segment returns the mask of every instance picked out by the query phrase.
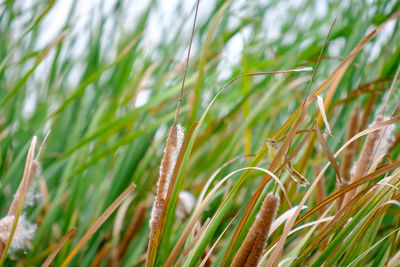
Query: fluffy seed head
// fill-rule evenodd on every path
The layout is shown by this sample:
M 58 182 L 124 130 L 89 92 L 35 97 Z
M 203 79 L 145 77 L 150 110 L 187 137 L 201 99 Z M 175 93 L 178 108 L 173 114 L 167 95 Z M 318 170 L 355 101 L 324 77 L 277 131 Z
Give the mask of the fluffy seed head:
M 149 260 L 149 253 L 153 246 L 155 236 L 160 224 L 162 212 L 164 207 L 172 174 L 182 145 L 184 134 L 184 129 L 182 126 L 174 124 L 171 128 L 167 140 L 166 146 L 164 150 L 164 154 L 161 162 L 160 169 L 159 177 L 157 185 L 157 192 L 151 213 L 150 224 L 150 231 L 148 248 L 148 252 L 146 258 L 146 265 Z
M 21 215 L 19 218 L 14 235 L 11 242 L 10 247 L 11 251 L 19 250 L 20 249 L 24 249 L 27 241 L 33 239 L 36 229 L 36 225 L 32 224 L 26 220 L 25 216 Z M 4 216 L 0 221 L 0 241 L 4 244 L 6 244 L 10 235 L 12 229 L 13 223 L 15 216 Z
M 279 202 L 279 198 L 276 194 L 269 193 L 265 199 L 262 205 L 254 223 L 241 246 L 235 256 L 230 267 L 249 266 L 257 266 L 259 260 L 268 237 L 269 232 L 277 210 Z

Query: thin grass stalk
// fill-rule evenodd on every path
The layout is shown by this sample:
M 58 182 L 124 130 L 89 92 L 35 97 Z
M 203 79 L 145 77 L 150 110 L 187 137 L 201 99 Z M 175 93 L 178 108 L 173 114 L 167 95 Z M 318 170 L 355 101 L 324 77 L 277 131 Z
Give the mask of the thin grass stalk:
M 118 249 L 120 242 L 121 234 L 123 226 L 123 222 L 128 209 L 133 199 L 133 196 L 129 196 L 121 205 L 116 215 L 112 233 L 112 243 L 111 247 L 109 260 L 111 261 L 111 265 L 114 266 L 118 266 L 120 265 L 119 260 L 119 249 Z
M 111 249 L 112 245 L 110 242 L 107 242 L 101 247 L 97 254 L 95 258 L 92 262 L 90 266 L 91 267 L 98 267 L 102 265 L 107 255 Z M 118 266 L 120 265 L 115 265 L 115 263 L 112 264 L 108 266 Z
M 374 105 L 376 102 L 377 97 L 377 93 L 375 92 L 374 92 L 368 101 L 365 107 L 364 108 L 360 123 L 359 124 L 359 129 L 363 129 L 367 126 L 369 118 L 373 110 Z
M 142 203 L 141 203 L 137 206 L 135 215 L 130 224 L 128 228 L 124 234 L 122 241 L 119 247 L 118 259 L 119 257 L 121 259 L 133 238 L 140 228 L 144 221 L 146 209 L 146 206 Z
M 53 251 L 51 252 L 42 265 L 42 267 L 46 267 L 50 266 L 50 265 L 56 256 L 57 254 L 68 240 L 75 234 L 76 230 L 76 228 L 72 228 L 66 233 L 56 245 Z
M 351 172 L 351 168 L 356 151 L 357 145 L 357 141 L 354 141 L 356 142 L 351 143 L 343 152 L 340 171 L 341 171 L 342 178 L 348 182 L 350 181 Z M 358 133 L 358 129 L 360 116 L 360 108 L 358 104 L 357 103 L 350 117 L 350 119 L 349 123 L 347 127 L 346 136 L 346 140 L 344 141 L 347 141 L 352 137 Z
M 357 150 L 358 140 L 357 140 L 347 146 L 343 153 L 340 172 L 342 177 L 342 183 L 338 183 L 338 189 L 341 190 L 345 186 L 349 184 L 351 175 L 351 168 Z M 346 140 L 347 142 L 350 138 L 358 133 L 360 124 L 360 108 L 358 104 L 356 104 L 355 108 L 352 113 L 350 119 L 349 123 L 347 127 L 346 136 Z M 343 201 L 343 197 L 339 197 L 337 201 L 337 210 L 339 210 L 342 205 Z
M 326 193 L 325 184 L 325 180 L 321 178 L 321 180 L 317 183 L 315 199 L 317 205 L 321 203 L 325 198 L 325 191 Z M 317 177 L 321 170 L 321 168 L 320 164 L 316 164 L 314 167 L 314 169 L 315 177 L 316 175 Z M 322 209 L 318 211 L 318 215 L 319 217 L 323 215 L 324 211 L 324 209 Z

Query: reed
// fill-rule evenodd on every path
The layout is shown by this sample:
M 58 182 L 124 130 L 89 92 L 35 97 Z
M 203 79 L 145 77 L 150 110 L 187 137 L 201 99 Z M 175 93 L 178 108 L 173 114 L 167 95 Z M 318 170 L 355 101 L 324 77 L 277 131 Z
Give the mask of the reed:
M 266 242 L 267 241 L 270 228 L 275 217 L 279 202 L 279 198 L 276 194 L 269 193 L 266 197 L 262 204 L 255 221 L 247 234 L 245 239 L 236 254 L 232 262 L 231 267 L 235 267 L 244 266 L 248 267 L 253 266 L 257 266 L 258 262 L 260 258 Z
M 350 181 L 351 173 L 351 168 L 357 151 L 358 139 L 349 145 L 343 152 L 340 171 L 343 183 L 338 183 L 338 189 L 340 190 L 344 188 Z M 358 133 L 360 124 L 360 108 L 358 104 L 356 104 L 354 109 L 350 117 L 349 123 L 348 123 L 345 137 L 347 141 Z M 337 210 L 339 210 L 342 206 L 343 201 L 343 197 L 339 197 L 337 201 Z
M 160 223 L 162 213 L 165 203 L 169 185 L 170 181 L 176 162 L 183 140 L 184 135 L 184 131 L 182 127 L 178 124 L 173 124 L 169 132 L 168 139 L 167 137 L 166 145 L 160 167 L 159 178 L 157 184 L 157 193 L 155 197 L 151 214 L 150 222 L 150 230 L 148 247 L 148 251 L 146 259 L 148 265 L 151 250 L 153 246 L 155 235 Z

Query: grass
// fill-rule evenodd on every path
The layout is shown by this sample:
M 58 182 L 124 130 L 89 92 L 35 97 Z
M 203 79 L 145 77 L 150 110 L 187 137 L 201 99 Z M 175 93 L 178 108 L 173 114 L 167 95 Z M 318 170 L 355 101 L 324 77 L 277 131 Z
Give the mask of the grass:
M 35 266 L 52 262 L 53 266 L 144 266 L 162 266 L 166 263 L 181 266 L 229 266 L 249 232 L 266 197 L 273 192 L 279 195 L 280 203 L 266 243 L 259 248 L 260 266 L 301 266 L 396 266 L 399 262 L 400 227 L 399 206 L 399 89 L 397 75 L 400 60 L 399 1 L 361 1 L 350 5 L 343 1 L 328 2 L 309 0 L 292 3 L 272 0 L 267 2 L 216 1 L 210 3 L 200 2 L 197 22 L 193 24 L 196 2 L 173 6 L 174 25 L 156 25 L 164 31 L 160 40 L 153 40 L 149 26 L 164 12 L 159 1 L 150 1 L 132 16 L 133 3 L 117 1 L 108 6 L 100 2 L 82 16 L 83 4 L 79 1 L 72 1 L 63 25 L 56 29 L 50 19 L 62 1 L 40 1 L 24 4 L 20 1 L 5 1 L 0 4 L 0 190 L 1 213 L 6 216 L 12 203 L 19 206 L 17 213 L 38 226 L 35 237 L 27 242 L 24 250 L 12 250 L 3 255 L 4 265 Z M 156 194 L 160 167 L 169 130 L 175 122 L 185 126 L 185 137 L 175 162 L 170 164 L 169 185 L 166 192 L 153 244 L 148 247 L 151 211 Z M 24 175 L 24 166 L 32 161 L 27 156 L 33 136 L 38 136 L 39 144 L 50 131 L 38 160 L 40 167 L 27 196 L 40 194 L 31 206 L 23 205 L 14 197 Z M 383 141 L 387 129 L 393 129 L 387 149 L 374 147 L 375 155 L 369 157 L 368 168 L 350 178 L 354 162 L 365 155 L 367 139 L 380 134 Z M 288 160 L 311 184 L 300 188 L 280 166 L 283 159 Z M 182 189 L 191 193 L 196 200 L 184 217 L 177 217 Z M 266 137 L 279 140 L 280 149 L 275 158 L 269 158 Z M 181 87 L 184 94 L 177 121 L 175 114 Z M 381 113 L 386 116 L 382 123 L 372 124 Z M 185 59 L 190 46 L 192 50 L 187 65 Z M 328 31 L 336 17 L 336 22 L 329 36 Z M 10 242 L 3 242 L 1 249 L 10 246 Z M 193 25 L 193 45 L 189 45 Z M 11 236 L 19 228 L 14 224 Z M 182 88 L 184 72 L 187 80 Z

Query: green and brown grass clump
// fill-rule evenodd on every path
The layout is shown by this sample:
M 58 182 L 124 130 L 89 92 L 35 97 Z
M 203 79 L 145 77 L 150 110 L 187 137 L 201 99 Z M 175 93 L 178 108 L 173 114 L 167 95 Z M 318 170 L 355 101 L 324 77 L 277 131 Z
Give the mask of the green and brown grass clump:
M 144 1 L 141 9 L 129 0 L 94 4 L 87 14 L 81 1 L 72 1 L 70 6 L 60 6 L 62 1 L 38 1 L 27 4 L 17 1 L 6 1 L 0 4 L 0 174 L 1 202 L 0 239 L 1 265 L 6 266 L 177 266 L 397 266 L 400 262 L 400 234 L 399 197 L 400 175 L 399 86 L 400 38 L 399 1 L 362 1 L 349 4 L 345 1 L 271 1 L 267 2 L 215 1 L 195 3 L 187 2 L 172 7 L 175 24 L 165 25 L 157 19 L 167 11 L 162 1 Z M 310 184 L 302 188 L 292 180 L 282 166 L 289 162 Z M 57 29 L 52 18 L 59 8 L 69 8 L 62 25 Z M 275 156 L 270 159 L 265 138 L 277 139 L 279 148 Z M 164 32 L 159 40 L 152 39 L 150 26 L 155 22 Z M 51 133 L 34 158 L 36 136 L 42 141 L 50 129 Z M 28 194 L 35 196 L 32 205 L 25 205 Z

